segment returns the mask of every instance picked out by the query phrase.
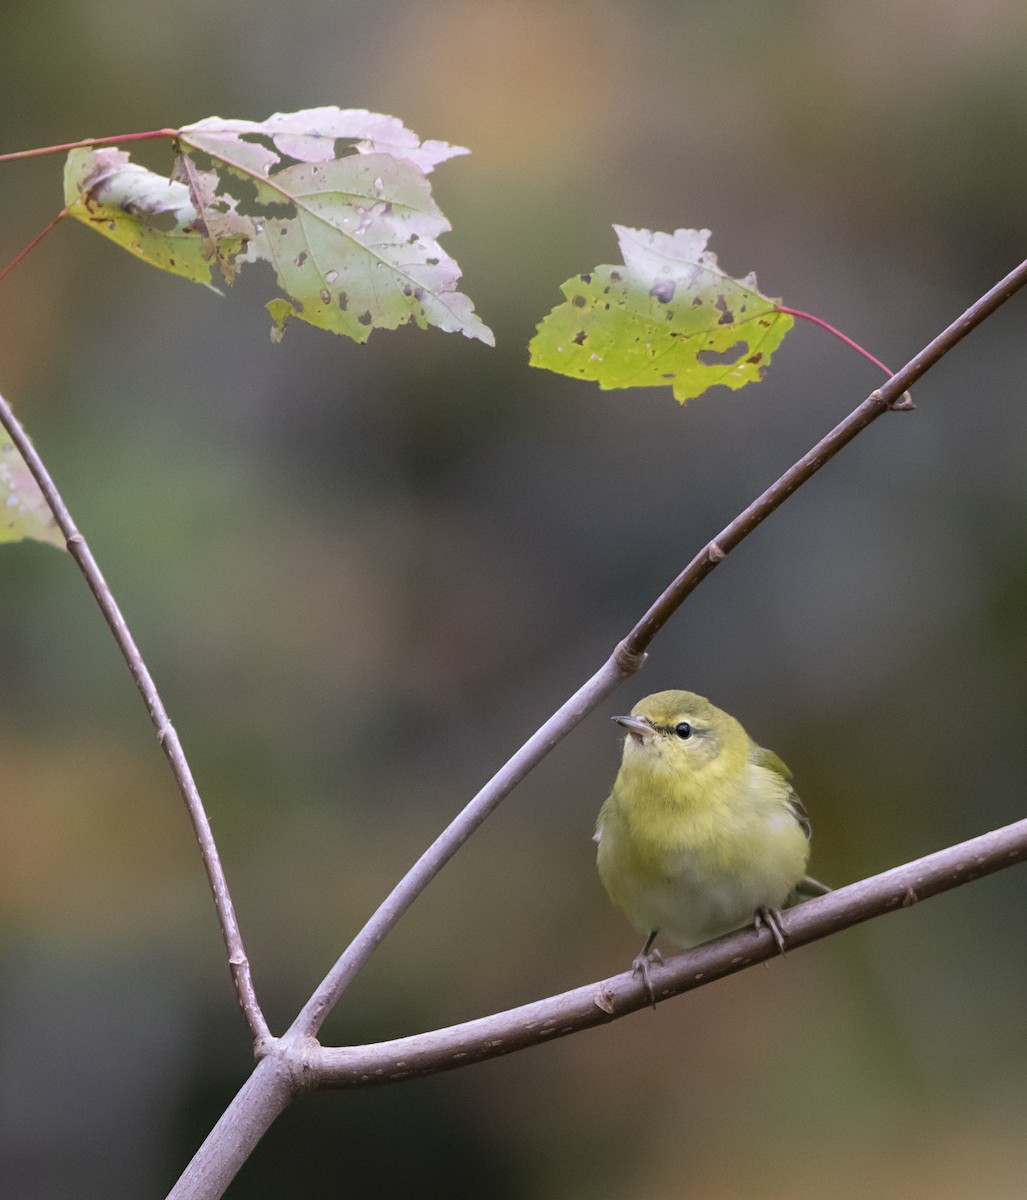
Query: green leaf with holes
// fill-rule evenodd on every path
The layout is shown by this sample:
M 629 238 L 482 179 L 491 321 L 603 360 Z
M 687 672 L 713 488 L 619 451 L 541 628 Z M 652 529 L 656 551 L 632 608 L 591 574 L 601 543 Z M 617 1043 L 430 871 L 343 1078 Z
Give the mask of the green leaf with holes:
M 197 170 L 193 164 L 180 160 L 178 167 L 183 178 L 166 178 L 130 161 L 127 152 L 108 148 L 72 150 L 67 159 L 64 177 L 65 201 L 69 214 L 151 265 L 200 283 L 210 284 L 212 266 L 216 265 L 227 282 L 233 281 L 235 257 L 244 249 L 251 235 L 251 222 L 236 212 L 233 198 L 216 195 L 216 174 Z
M 213 267 L 228 284 L 243 264 L 262 260 L 271 264 L 283 294 L 267 305 L 275 323 L 271 336 L 280 338 L 288 319 L 295 318 L 363 342 L 374 328 L 394 328 L 409 323 L 460 333 L 493 345 L 493 334 L 476 315 L 471 301 L 457 290 L 461 268 L 439 245 L 438 237 L 451 228 L 432 197 L 427 175 L 439 164 L 468 151 L 439 141 L 422 141 L 395 118 L 362 110 L 327 107 L 275 115 L 261 122 L 212 117 L 175 131 L 179 155 L 173 172 L 166 178 L 130 162 L 127 154 L 117 150 L 76 150 L 69 157 L 64 180 L 69 213 L 151 264 L 210 286 Z
M 65 541 L 36 482 L 20 453 L 4 432 L 0 429 L 0 543 L 21 541 L 27 538 L 49 543 L 61 549 L 65 549 Z
M 615 226 L 624 260 L 623 266 L 600 266 L 561 285 L 566 299 L 541 322 L 530 344 L 531 365 L 599 383 L 601 388 L 669 386 L 681 404 L 718 384 L 735 389 L 762 378 L 773 353 L 794 322 L 791 316 L 778 310 L 774 301 L 758 291 L 753 273 L 740 280 L 723 273 L 714 254 L 706 249 L 710 231 L 680 229 L 671 234 Z

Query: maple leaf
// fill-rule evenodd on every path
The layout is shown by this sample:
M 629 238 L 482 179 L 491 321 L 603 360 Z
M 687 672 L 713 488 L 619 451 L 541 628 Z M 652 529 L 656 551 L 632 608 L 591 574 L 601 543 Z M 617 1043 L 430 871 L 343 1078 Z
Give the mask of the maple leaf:
M 280 338 L 287 320 L 293 317 L 363 342 L 374 328 L 393 328 L 411 322 L 465 335 L 493 345 L 493 334 L 475 314 L 472 302 L 456 289 L 461 269 L 436 240 L 451 227 L 433 200 L 426 176 L 440 163 L 469 151 L 440 141 L 422 141 L 395 118 L 358 109 L 325 107 L 274 115 L 262 122 L 211 117 L 176 131 L 180 155 L 173 175 L 166 179 L 129 162 L 123 151 L 74 151 L 66 169 L 66 200 L 70 213 L 154 265 L 208 284 L 215 264 L 228 284 L 244 263 L 265 260 L 271 264 L 284 295 L 267 304 L 275 323 L 272 335 Z M 196 153 L 210 159 L 209 171 L 196 165 Z
M 758 291 L 754 273 L 738 280 L 726 274 L 706 247 L 710 231 L 680 229 L 671 234 L 615 226 L 624 260 L 623 266 L 602 265 L 561 285 L 567 301 L 553 309 L 539 325 L 530 345 L 531 365 L 598 382 L 602 389 L 669 385 L 681 404 L 719 383 L 735 390 L 762 377 L 774 351 L 794 322 L 792 317 L 778 310 L 774 301 Z
M 189 181 L 161 176 L 133 162 L 125 151 L 109 149 L 78 149 L 69 153 L 64 174 L 65 202 L 71 215 L 152 265 L 200 283 L 211 284 L 211 264 L 218 264 L 227 283 L 234 275 L 233 258 L 243 250 L 252 232 L 252 222 L 235 212 L 235 200 L 215 194 L 216 175 L 191 169 Z M 187 170 L 179 163 L 175 173 Z
M 0 542 L 13 542 L 29 538 L 48 543 L 62 549 L 66 548 L 65 540 L 36 481 L 16 446 L 0 430 Z

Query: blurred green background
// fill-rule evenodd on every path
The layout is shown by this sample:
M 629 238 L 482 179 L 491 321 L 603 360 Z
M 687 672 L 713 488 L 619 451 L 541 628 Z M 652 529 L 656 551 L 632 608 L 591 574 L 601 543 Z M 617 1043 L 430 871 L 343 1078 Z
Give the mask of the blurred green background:
M 432 177 L 454 231 L 443 239 L 499 349 L 431 331 L 376 332 L 364 348 L 294 323 L 280 347 L 268 339 L 271 276 L 251 267 L 225 299 L 150 269 L 69 222 L 0 285 L 0 388 L 27 424 L 116 591 L 171 710 L 204 791 L 271 1026 L 279 1032 L 393 882 L 481 783 L 600 662 L 687 558 L 879 382 L 870 366 L 812 327 L 794 330 L 762 385 L 677 406 L 667 391 L 611 393 L 527 368 L 526 343 L 570 274 L 616 258 L 612 222 L 658 229 L 708 225 L 724 267 L 835 323 L 897 366 L 1024 256 L 1027 16 L 1021 3 L 728 4 L 509 2 L 43 3 L 5 4 L 0 149 L 332 103 L 397 114 L 419 133 L 474 149 Z M 597 884 L 590 831 L 620 755 L 611 715 L 665 686 L 707 693 L 791 763 L 815 825 L 813 873 L 837 885 L 1021 817 L 1027 761 L 1027 442 L 1021 298 L 1002 310 L 916 388 L 917 413 L 882 419 L 727 560 L 655 642 L 648 667 L 550 756 L 458 857 L 377 953 L 324 1031 L 334 1043 L 397 1036 L 515 1005 L 626 968 L 638 940 Z M 1027 1161 L 1027 963 L 1020 947 L 1027 878 L 1019 868 L 597 1031 L 437 1079 L 301 1101 L 278 1122 L 230 1191 L 230 1197 L 405 1196 L 547 1200 L 788 1197 L 1021 1198 Z M 137 695 L 77 571 L 53 549 L 24 543 L 0 554 L 0 1180 L 18 1200 L 162 1196 L 245 1076 L 250 1056 L 191 832 Z M 59 159 L 0 167 L 0 261 L 10 260 L 61 208 Z M 152 144 L 136 157 L 166 172 L 167 149 Z

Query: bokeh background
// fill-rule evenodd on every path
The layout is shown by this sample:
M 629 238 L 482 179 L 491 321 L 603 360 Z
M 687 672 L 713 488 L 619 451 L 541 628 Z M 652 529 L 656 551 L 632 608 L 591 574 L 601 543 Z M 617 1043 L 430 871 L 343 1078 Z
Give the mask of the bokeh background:
M 0 388 L 28 425 L 117 592 L 177 723 L 211 813 L 268 1016 L 279 1032 L 393 882 L 482 782 L 598 664 L 689 556 L 879 382 L 871 366 L 809 326 L 791 333 L 763 384 L 677 406 L 667 391 L 610 393 L 528 368 L 525 344 L 568 276 L 617 256 L 612 222 L 658 229 L 709 225 L 723 266 L 832 321 L 898 366 L 1025 254 L 1022 170 L 1027 150 L 1027 14 L 1016 0 L 692 4 L 505 0 L 243 3 L 6 0 L 0 78 L 0 149 L 332 103 L 399 114 L 415 131 L 474 149 L 432 177 L 468 291 L 499 339 L 496 350 L 436 331 L 376 332 L 363 348 L 294 323 L 280 347 L 268 340 L 271 275 L 251 267 L 225 299 L 143 266 L 79 226 L 64 225 L 0 286 Z M 639 947 L 595 878 L 590 830 L 620 756 L 610 717 L 652 690 L 684 686 L 713 697 L 792 764 L 815 825 L 814 874 L 838 885 L 1023 816 L 1027 765 L 1027 440 L 1021 299 L 1000 312 L 916 388 L 917 413 L 883 418 L 726 561 L 655 642 L 648 667 L 549 757 L 425 894 L 345 997 L 325 1032 L 336 1043 L 397 1036 L 505 1008 L 622 970 Z M 558 1200 L 903 1196 L 903 1200 L 1021 1197 L 1027 1162 L 1026 878 L 1021 867 L 599 1030 L 437 1079 L 301 1101 L 277 1123 L 228 1194 L 241 1199 L 338 1195 Z M 23 543 L 0 554 L 0 1181 L 18 1200 L 161 1197 L 246 1075 L 250 1057 L 192 836 L 137 694 L 72 563 L 48 547 Z M 12 258 L 61 208 L 58 158 L 0 167 L 0 260 Z M 153 144 L 136 157 L 167 171 L 166 148 Z

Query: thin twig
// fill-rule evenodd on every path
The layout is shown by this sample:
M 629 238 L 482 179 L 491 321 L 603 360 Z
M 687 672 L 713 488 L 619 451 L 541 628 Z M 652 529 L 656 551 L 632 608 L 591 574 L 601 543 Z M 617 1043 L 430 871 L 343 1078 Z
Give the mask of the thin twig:
M 633 664 L 625 659 L 611 659 L 542 726 L 467 805 L 400 881 L 339 959 L 290 1027 L 285 1038 L 312 1038 L 348 984 L 382 939 L 448 861 L 505 797 L 559 740 L 641 665 L 641 660 Z
M 364 1046 L 306 1050 L 303 1057 L 307 1087 L 356 1088 L 438 1073 L 540 1044 L 648 1008 L 652 998 L 637 973 L 628 972 L 523 1006 L 435 1031 Z M 810 900 L 779 914 L 789 951 L 889 912 L 893 912 L 1027 860 L 1027 820 L 1022 820 Z M 656 1001 L 665 1000 L 778 956 L 778 948 L 769 929 L 758 933 L 750 926 L 652 966 L 651 975 Z
M 859 433 L 884 413 L 900 402 L 904 393 L 953 347 L 1027 283 L 1027 264 L 1026 260 L 1009 273 L 859 406 L 702 549 L 644 615 L 621 645 L 630 653 L 642 653 L 682 602 L 729 552 Z
M 10 435 L 39 486 L 75 560 L 99 606 L 144 701 L 187 808 L 199 846 L 213 897 L 239 1002 L 252 1033 L 257 1054 L 262 1054 L 271 1042 L 271 1034 L 256 997 L 250 969 L 233 904 L 210 825 L 178 735 L 112 593 L 85 540 L 77 528 L 46 467 L 5 400 L 0 395 L 0 422 Z
M 780 312 L 799 318 L 818 326 L 828 332 L 876 366 L 887 376 L 891 377 L 895 373 L 885 364 L 865 348 L 824 319 L 804 311 L 778 304 L 774 307 Z
M 0 270 L 0 281 L 7 277 L 14 268 L 51 232 L 68 215 L 68 210 L 65 206 L 58 214 L 41 233 L 40 233 L 8 263 L 6 267 Z
M 862 403 L 699 552 L 643 616 L 595 676 L 566 702 L 466 806 L 392 890 L 319 986 L 284 1036 L 301 1038 L 314 1036 L 346 987 L 397 921 L 472 833 L 522 778 L 621 682 L 642 666 L 648 645 L 685 599 L 724 557 L 853 438 L 887 410 L 950 349 L 1027 283 L 1026 260 L 983 296 L 896 374 Z
M 0 163 L 70 151 L 75 149 L 116 144 L 129 141 L 152 140 L 163 138 L 174 138 L 178 136 L 178 129 L 164 128 L 156 130 L 119 135 L 83 139 L 78 141 L 0 154 Z

